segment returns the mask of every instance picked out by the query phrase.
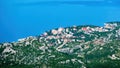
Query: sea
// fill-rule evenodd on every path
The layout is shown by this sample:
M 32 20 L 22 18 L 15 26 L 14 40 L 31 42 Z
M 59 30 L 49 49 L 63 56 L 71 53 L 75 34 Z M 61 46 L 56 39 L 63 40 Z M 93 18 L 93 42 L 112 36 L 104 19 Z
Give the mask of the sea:
M 69 27 L 75 25 L 77 26 L 82 25 L 92 25 L 103 26 L 105 22 L 118 21 L 120 21 L 120 4 L 119 6 L 120 1 L 118 0 L 65 0 L 54 0 L 50 1 L 44 0 L 0 0 L 0 43 L 7 42 L 12 42 L 16 41 L 21 38 L 24 38 L 30 36 L 37 36 L 45 32 L 45 31 L 49 31 L 49 30 L 61 27 Z

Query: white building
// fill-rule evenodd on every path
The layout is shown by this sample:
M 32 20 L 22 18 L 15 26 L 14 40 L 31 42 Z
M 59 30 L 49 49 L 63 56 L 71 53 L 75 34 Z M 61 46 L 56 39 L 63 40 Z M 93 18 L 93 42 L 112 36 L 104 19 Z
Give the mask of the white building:
M 73 36 L 73 35 L 70 34 L 66 34 L 66 37 L 69 38 Z
M 26 38 L 22 38 L 17 40 L 20 42 L 24 42 L 26 39 Z
M 59 34 L 60 33 L 64 30 L 64 28 L 60 27 L 58 30 Z
M 53 29 L 52 31 L 52 35 L 53 33 L 54 35 L 58 34 L 58 31 Z
M 116 54 L 111 55 L 113 56 L 107 56 L 113 60 L 117 59 L 119 58 L 114 55 Z
M 69 29 L 67 27 L 66 32 L 69 32 Z

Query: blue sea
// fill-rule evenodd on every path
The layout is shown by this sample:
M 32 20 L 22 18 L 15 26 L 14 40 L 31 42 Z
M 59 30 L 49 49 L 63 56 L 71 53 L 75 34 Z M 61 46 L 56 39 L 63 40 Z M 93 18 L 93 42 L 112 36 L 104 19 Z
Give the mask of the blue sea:
M 62 0 L 57 1 L 43 0 L 0 0 L 0 42 L 8 42 L 17 41 L 17 39 L 26 37 L 30 36 L 34 36 L 39 35 L 46 31 L 48 31 L 55 28 L 72 26 L 75 25 L 96 25 L 103 26 L 104 22 L 116 21 L 120 21 L 120 4 L 119 6 L 120 1 L 118 0 L 96 0 L 90 0 L 86 1 L 82 0 L 70 0 L 66 1 Z

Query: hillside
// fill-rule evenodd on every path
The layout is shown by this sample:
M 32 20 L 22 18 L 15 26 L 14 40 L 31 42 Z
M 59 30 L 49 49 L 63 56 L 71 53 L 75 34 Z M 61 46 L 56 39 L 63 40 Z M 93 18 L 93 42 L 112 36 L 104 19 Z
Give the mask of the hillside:
M 6 43 L 1 43 L 0 46 L 0 68 L 63 68 L 61 67 L 66 68 L 119 68 L 120 66 L 120 22 L 106 22 L 103 27 L 91 25 L 75 26 L 63 28 L 62 27 L 51 30 L 46 32 L 39 36 L 31 36 L 26 38 L 20 39 L 16 42 Z

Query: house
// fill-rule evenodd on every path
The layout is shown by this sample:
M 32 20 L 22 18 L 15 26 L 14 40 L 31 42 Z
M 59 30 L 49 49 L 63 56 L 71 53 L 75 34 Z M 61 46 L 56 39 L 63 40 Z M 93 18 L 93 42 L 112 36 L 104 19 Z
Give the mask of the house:
M 89 45 L 85 45 L 84 49 L 86 49 L 90 48 Z
M 83 27 L 82 30 L 86 32 L 85 33 L 89 34 L 90 33 L 94 31 L 92 30 L 95 30 L 90 27 Z
M 69 32 L 69 29 L 67 27 L 65 31 L 68 32 Z
M 87 31 L 87 28 L 85 27 L 82 28 L 83 31 Z
M 57 39 L 58 39 L 61 37 L 59 36 L 54 37 Z
M 25 46 L 30 45 L 30 42 L 28 41 L 26 41 Z
M 26 39 L 26 38 L 22 38 L 17 40 L 20 42 L 24 42 Z
M 119 59 L 118 56 L 117 58 L 115 54 L 111 55 L 113 56 L 107 56 L 111 59 L 114 60 Z
M 99 32 L 103 32 L 103 30 L 104 32 L 103 27 L 101 27 L 97 30 L 99 30 Z
M 103 27 L 107 28 L 111 28 L 111 25 L 107 23 L 104 23 L 105 26 Z
M 53 29 L 52 32 L 53 36 L 54 35 L 58 34 L 58 31 Z
M 70 37 L 69 38 L 73 36 L 74 35 L 68 34 L 66 34 L 66 37 Z
M 49 34 L 46 32 L 42 35 L 47 36 Z
M 61 32 L 65 29 L 61 27 L 58 29 L 58 33 L 63 33 Z
M 62 44 L 61 43 L 60 39 L 57 40 L 58 44 Z
M 110 31 L 108 29 L 104 29 L 105 32 Z
M 95 29 L 93 28 L 90 29 L 93 31 L 95 31 Z
M 89 27 L 85 27 L 89 30 L 92 28 Z
M 99 31 L 99 27 L 97 27 L 96 26 L 95 31 Z
M 75 28 L 73 28 L 73 30 L 78 30 Z
M 60 49 L 57 49 L 59 52 L 68 53 L 70 52 L 70 48 L 64 48 Z
M 85 40 L 76 40 L 81 43 L 85 42 Z
M 108 23 L 104 23 L 105 27 L 104 25 L 105 28 L 113 29 L 118 25 L 116 23 L 112 24 Z
M 82 39 L 87 38 L 83 35 L 81 35 L 81 37 Z
M 94 44 L 103 46 L 105 42 L 105 39 L 103 38 L 99 39 L 94 40 L 93 44 L 94 42 Z
M 67 43 L 68 41 L 68 39 L 64 39 L 64 43 Z

